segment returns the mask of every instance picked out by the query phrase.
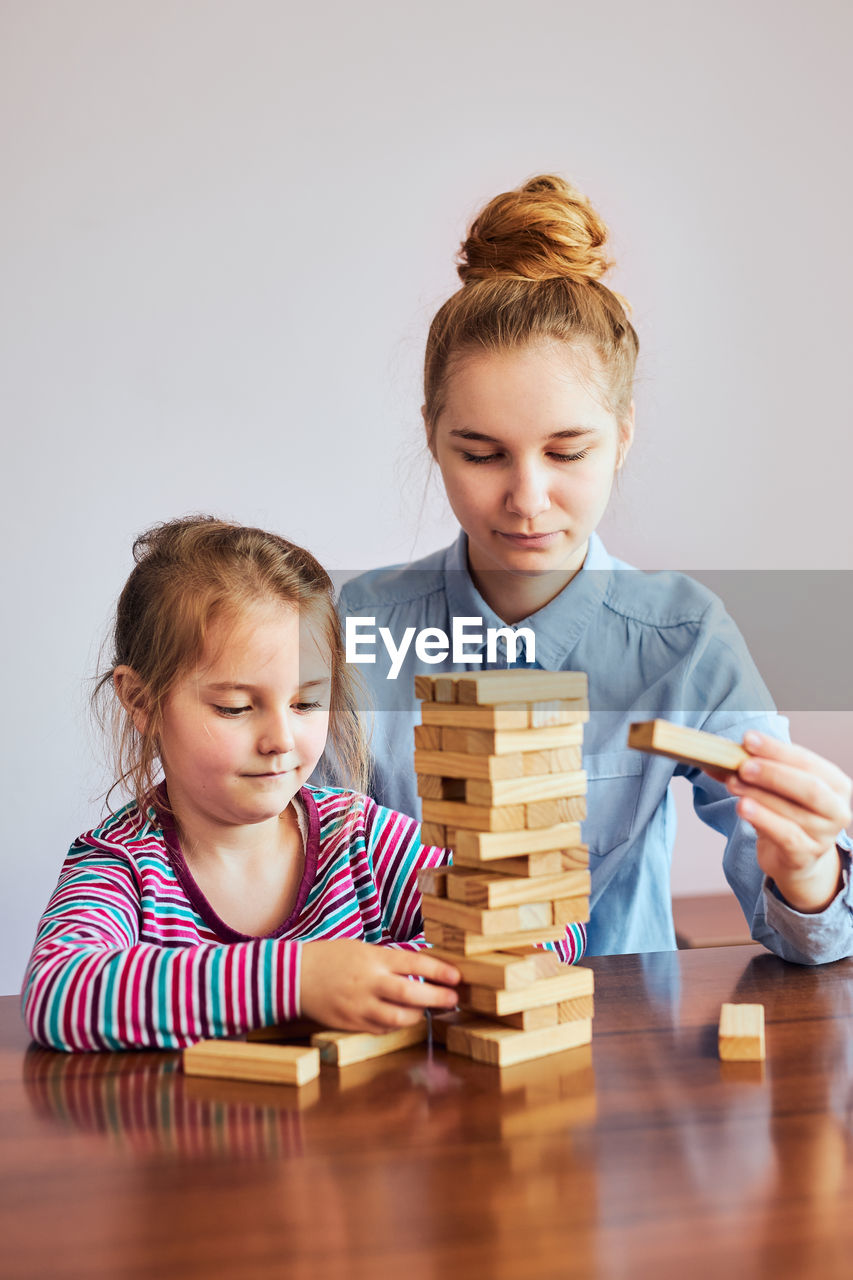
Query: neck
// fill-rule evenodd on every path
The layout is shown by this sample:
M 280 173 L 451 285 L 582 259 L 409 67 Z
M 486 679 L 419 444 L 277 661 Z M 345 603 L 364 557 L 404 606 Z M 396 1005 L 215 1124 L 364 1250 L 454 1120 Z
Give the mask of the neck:
M 170 802 L 184 857 L 189 866 L 197 868 L 203 866 L 241 869 L 245 871 L 278 859 L 285 853 L 302 851 L 302 839 L 294 804 L 290 803 L 281 815 L 258 823 L 235 825 L 219 823 L 183 804 L 180 797 L 173 799 L 170 794 Z
M 479 564 L 469 549 L 468 564 L 471 577 L 481 596 L 503 622 L 512 625 L 542 609 L 560 594 L 581 569 L 586 556 L 587 545 L 575 565 L 539 573 L 518 573 L 492 568 L 485 564 Z

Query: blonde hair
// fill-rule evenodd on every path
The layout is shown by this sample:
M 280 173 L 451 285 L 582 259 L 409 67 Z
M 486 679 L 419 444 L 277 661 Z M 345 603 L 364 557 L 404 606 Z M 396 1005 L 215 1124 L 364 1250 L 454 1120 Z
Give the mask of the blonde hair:
M 158 769 L 158 739 L 164 705 L 176 682 L 199 663 L 212 622 L 237 617 L 257 602 L 276 601 L 299 608 L 318 620 L 331 657 L 332 670 L 329 739 L 337 760 L 355 791 L 367 790 L 367 752 L 357 708 L 361 688 L 351 667 L 347 666 L 331 580 L 317 560 L 307 551 L 274 534 L 204 516 L 193 516 L 156 525 L 135 540 L 133 550 L 135 565 L 116 605 L 111 664 L 98 676 L 93 699 L 102 722 L 111 721 L 117 775 L 109 794 L 119 786 L 131 792 L 143 813 L 152 801 Z M 114 690 L 113 674 L 118 666 L 129 666 L 141 682 L 137 708 L 144 713 L 142 730 L 134 724 L 134 707 L 123 706 Z
M 450 297 L 434 316 L 427 342 L 424 373 L 425 417 L 429 443 L 432 448 L 436 422 L 442 411 L 446 383 L 455 360 L 473 351 L 506 351 L 545 341 L 559 341 L 599 357 L 609 409 L 620 419 L 629 412 L 639 340 L 627 314 L 627 302 L 600 281 L 612 264 L 604 254 L 608 229 L 587 198 L 560 177 L 543 174 L 491 200 L 474 219 L 459 253 L 458 272 L 464 286 Z

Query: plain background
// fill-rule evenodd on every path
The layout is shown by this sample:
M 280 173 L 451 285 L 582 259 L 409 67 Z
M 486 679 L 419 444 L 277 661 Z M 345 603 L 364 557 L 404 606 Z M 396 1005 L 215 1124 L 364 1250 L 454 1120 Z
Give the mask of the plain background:
M 560 171 L 588 193 L 613 229 L 614 285 L 631 300 L 642 344 L 635 447 L 603 532 L 611 551 L 641 566 L 692 569 L 853 569 L 849 500 L 853 454 L 847 373 L 851 343 L 850 6 L 841 0 L 612 1 L 605 6 L 564 0 L 452 0 L 300 6 L 264 0 L 2 0 L 0 8 L 0 136 L 4 577 L 1 991 L 17 991 L 36 926 L 71 838 L 99 817 L 104 774 L 85 703 L 111 609 L 129 570 L 132 536 L 157 520 L 200 509 L 271 527 L 310 547 L 330 569 L 354 571 L 424 553 L 450 540 L 455 526 L 430 478 L 420 436 L 419 371 L 429 318 L 455 285 L 453 257 L 468 220 L 484 200 L 539 171 Z M 680 891 L 721 887 L 718 838 L 685 827 L 679 835 L 673 884 Z M 851 717 L 829 712 L 795 719 L 795 735 L 853 770 Z

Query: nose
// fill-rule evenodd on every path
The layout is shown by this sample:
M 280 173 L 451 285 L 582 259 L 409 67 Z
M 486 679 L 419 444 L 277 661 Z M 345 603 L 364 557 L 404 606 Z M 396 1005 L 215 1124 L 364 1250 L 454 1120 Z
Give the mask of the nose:
M 265 715 L 257 748 L 262 755 L 283 755 L 294 750 L 295 742 L 290 709 L 284 706 L 280 709 L 272 709 Z
M 512 471 L 505 502 L 508 511 L 527 520 L 532 520 L 550 508 L 547 480 L 543 468 L 534 460 L 519 463 Z

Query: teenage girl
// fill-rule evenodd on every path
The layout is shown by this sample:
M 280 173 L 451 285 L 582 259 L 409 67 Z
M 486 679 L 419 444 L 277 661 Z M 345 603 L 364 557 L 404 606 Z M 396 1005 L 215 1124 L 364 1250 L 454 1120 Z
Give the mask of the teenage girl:
M 675 945 L 669 888 L 675 817 L 669 783 L 678 774 L 691 782 L 696 812 L 725 837 L 724 868 L 756 939 L 789 960 L 823 962 L 853 953 L 853 889 L 850 882 L 850 781 L 834 765 L 787 742 L 787 725 L 776 713 L 739 633 L 717 598 L 685 575 L 640 573 L 610 555 L 595 532 L 634 435 L 633 375 L 639 343 L 622 299 L 604 284 L 606 228 L 585 197 L 555 176 L 541 176 L 491 201 L 473 222 L 459 258 L 462 287 L 445 302 L 432 322 L 427 343 L 423 413 L 427 443 L 462 531 L 453 545 L 414 564 L 373 571 L 346 584 L 339 604 L 342 614 L 374 619 L 375 630 L 387 626 L 398 647 L 408 628 L 438 628 L 450 636 L 453 618 L 482 619 L 484 629 L 522 626 L 535 632 L 535 666 L 588 672 L 591 715 L 584 740 L 589 815 L 583 835 L 590 848 L 592 891 L 588 949 L 591 954 L 672 949 Z M 372 792 L 379 802 L 411 814 L 420 813 L 411 761 L 413 654 L 394 680 L 378 648 L 374 665 L 363 667 L 377 708 Z M 743 741 L 750 756 L 736 775 L 719 777 L 626 749 L 628 723 L 660 716 Z M 470 661 L 422 670 L 483 670 L 485 654 L 469 647 Z
M 444 862 L 445 851 L 420 846 L 418 824 L 356 793 L 304 786 L 330 737 L 338 758 L 363 777 L 363 751 L 351 672 L 344 663 L 330 580 L 311 555 L 274 535 L 201 517 L 168 523 L 140 537 L 134 547 L 136 564 L 118 602 L 113 663 L 100 681 L 100 693 L 115 702 L 119 777 L 136 799 L 74 842 L 38 931 L 22 994 L 30 1034 L 43 1045 L 66 1050 L 178 1047 L 204 1037 L 229 1036 L 303 1015 L 329 1026 L 378 1032 L 414 1022 L 426 1007 L 454 1008 L 459 972 L 425 953 L 415 872 Z

